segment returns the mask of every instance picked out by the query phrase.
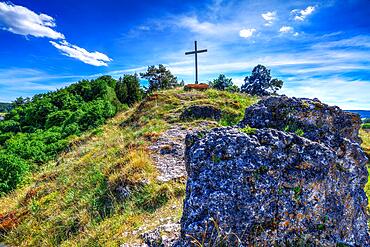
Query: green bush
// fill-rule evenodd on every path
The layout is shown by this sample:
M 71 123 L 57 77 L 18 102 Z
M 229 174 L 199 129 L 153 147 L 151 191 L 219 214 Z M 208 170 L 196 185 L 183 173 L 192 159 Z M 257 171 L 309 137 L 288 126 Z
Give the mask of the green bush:
M 370 129 L 370 123 L 366 123 L 362 125 L 362 128 L 365 129 Z
M 20 123 L 16 121 L 12 120 L 7 120 L 5 121 L 0 121 L 0 132 L 12 132 L 16 133 L 20 131 Z
M 28 171 L 28 165 L 26 161 L 14 155 L 10 154 L 6 154 L 2 152 L 0 152 L 0 195 L 8 192 L 16 188 L 16 187 L 22 180 L 24 176 Z
M 65 121 L 71 116 L 72 112 L 69 110 L 64 110 L 60 111 L 57 111 L 52 113 L 47 116 L 46 125 L 46 129 L 47 129 L 53 126 L 62 126 L 64 122 Z

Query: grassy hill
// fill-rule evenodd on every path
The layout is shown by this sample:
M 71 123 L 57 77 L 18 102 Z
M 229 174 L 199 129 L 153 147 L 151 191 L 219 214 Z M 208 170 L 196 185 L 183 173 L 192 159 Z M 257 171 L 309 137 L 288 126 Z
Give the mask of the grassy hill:
M 54 160 L 49 161 L 29 176 L 18 189 L 0 198 L 1 241 L 8 245 L 27 246 L 116 246 L 120 244 L 138 242 L 138 234 L 131 234 L 145 225 L 150 230 L 161 224 L 164 218 L 176 221 L 181 217 L 182 206 L 185 190 L 185 180 L 160 182 L 156 179 L 158 173 L 149 154 L 148 147 L 157 139 L 160 134 L 175 124 L 188 128 L 195 126 L 195 122 L 180 121 L 180 115 L 187 106 L 196 105 L 213 105 L 223 111 L 220 122 L 209 121 L 209 127 L 234 124 L 242 118 L 245 108 L 258 100 L 242 94 L 211 90 L 203 92 L 186 92 L 181 89 L 173 89 L 151 95 L 147 99 L 128 110 L 120 112 L 103 126 L 89 131 L 80 136 L 72 139 L 67 149 Z M 121 188 L 129 188 L 130 194 L 123 199 L 119 192 Z
M 164 219 L 175 222 L 180 219 L 182 211 L 182 202 L 185 192 L 185 181 L 181 179 L 167 182 L 157 181 L 158 172 L 147 148 L 165 131 L 175 125 L 180 125 L 188 129 L 197 125 L 198 120 L 190 121 L 181 121 L 180 115 L 186 107 L 194 105 L 211 105 L 223 111 L 220 122 L 208 121 L 209 127 L 234 124 L 242 118 L 245 108 L 259 100 L 242 94 L 211 90 L 200 92 L 186 92 L 181 89 L 174 89 L 156 93 L 127 110 L 121 111 L 100 127 L 89 130 L 80 136 L 70 139 L 68 148 L 54 159 L 49 161 L 32 173 L 29 173 L 21 185 L 14 191 L 0 198 L 0 241 L 11 246 L 118 246 L 124 243 L 133 243 L 140 242 L 139 235 L 141 229 L 151 230 L 162 224 Z M 364 150 L 370 155 L 370 131 L 361 130 Z M 130 192 L 128 196 L 122 199 L 121 188 L 127 188 Z M 370 197 L 370 185 L 366 185 L 365 190 Z

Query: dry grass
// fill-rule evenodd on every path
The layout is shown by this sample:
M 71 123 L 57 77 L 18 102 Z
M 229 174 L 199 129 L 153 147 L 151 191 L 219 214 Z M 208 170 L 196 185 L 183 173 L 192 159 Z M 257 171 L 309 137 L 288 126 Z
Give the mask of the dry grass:
M 367 166 L 369 174 L 370 174 L 370 131 L 368 130 L 362 130 L 364 129 L 360 130 L 360 136 L 362 140 L 363 141 L 361 146 L 367 155 L 367 156 L 369 159 Z M 368 209 L 370 213 L 370 180 L 369 180 L 365 187 L 365 191 L 367 196 L 369 200 Z
M 149 231 L 161 223 L 159 219 L 169 217 L 178 220 L 181 216 L 185 185 L 179 182 L 160 183 L 156 180 L 157 172 L 147 150 L 148 145 L 172 124 L 179 122 L 179 115 L 184 108 L 193 104 L 204 103 L 212 104 L 224 110 L 233 111 L 242 116 L 245 108 L 257 99 L 241 95 L 211 90 L 204 92 L 185 92 L 180 88 L 157 93 L 131 109 L 120 113 L 100 128 L 73 139 L 70 152 L 61 154 L 56 161 L 46 164 L 38 171 L 30 176 L 22 186 L 12 193 L 0 199 L 0 214 L 15 217 L 13 229 L 4 233 L 0 241 L 11 246 L 117 246 L 126 242 L 139 242 L 138 235 L 131 233 L 145 225 Z M 119 192 L 122 187 L 130 189 L 129 197 L 122 197 Z M 192 125 L 184 122 L 184 126 Z

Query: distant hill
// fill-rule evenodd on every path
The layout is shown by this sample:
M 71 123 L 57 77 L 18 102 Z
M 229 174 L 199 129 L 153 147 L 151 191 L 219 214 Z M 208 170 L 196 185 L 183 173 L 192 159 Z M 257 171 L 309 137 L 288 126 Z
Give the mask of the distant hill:
M 351 112 L 359 114 L 361 117 L 362 118 L 370 118 L 370 110 L 348 110 L 346 111 Z
M 11 103 L 0 103 L 0 112 L 6 112 L 10 109 L 11 105 Z

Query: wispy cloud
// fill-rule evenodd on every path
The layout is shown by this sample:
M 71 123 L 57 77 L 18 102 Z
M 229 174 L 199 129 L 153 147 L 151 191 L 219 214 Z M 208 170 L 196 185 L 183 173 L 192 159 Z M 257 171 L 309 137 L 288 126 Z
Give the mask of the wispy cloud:
M 56 26 L 54 18 L 48 15 L 44 14 L 38 14 L 24 7 L 4 2 L 0 2 L 0 27 L 4 30 L 17 34 L 26 36 L 29 35 L 36 37 L 45 37 L 53 39 L 64 39 L 64 35 L 62 33 L 58 32 L 53 29 Z
M 290 26 L 282 26 L 279 30 L 279 32 L 284 33 L 292 33 L 294 30 L 294 28 Z
M 262 18 L 266 21 L 265 25 L 267 26 L 271 26 L 276 19 L 277 18 L 277 14 L 276 11 L 271 11 L 273 12 L 268 12 L 261 14 Z
M 366 48 L 370 48 L 370 37 L 362 35 L 363 36 L 356 36 L 344 39 L 337 40 L 331 41 L 320 42 L 314 45 L 314 48 L 350 48 L 359 47 Z
M 106 55 L 102 53 L 98 52 L 90 52 L 83 48 L 81 48 L 75 45 L 70 44 L 66 41 L 64 40 L 58 43 L 53 41 L 50 41 L 51 44 L 65 55 L 79 60 L 87 64 L 93 65 L 96 66 L 108 66 L 107 62 L 109 62 L 113 60 Z
M 307 16 L 311 15 L 315 10 L 315 6 L 309 6 L 305 9 L 300 9 L 302 10 L 296 9 L 292 10 L 291 12 L 294 16 L 294 20 L 299 21 L 303 21 L 305 20 Z

